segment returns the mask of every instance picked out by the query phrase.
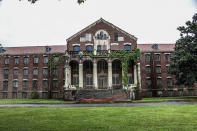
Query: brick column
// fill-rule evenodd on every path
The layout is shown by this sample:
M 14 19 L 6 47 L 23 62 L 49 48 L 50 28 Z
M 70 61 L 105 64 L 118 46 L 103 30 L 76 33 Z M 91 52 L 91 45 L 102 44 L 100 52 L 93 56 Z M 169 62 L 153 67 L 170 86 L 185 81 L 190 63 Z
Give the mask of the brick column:
M 112 87 L 112 63 L 110 59 L 108 62 L 108 86 L 110 90 Z
M 95 89 L 98 89 L 98 81 L 97 78 L 98 80 L 97 73 L 97 64 L 96 60 L 94 60 L 93 65 L 93 84 Z

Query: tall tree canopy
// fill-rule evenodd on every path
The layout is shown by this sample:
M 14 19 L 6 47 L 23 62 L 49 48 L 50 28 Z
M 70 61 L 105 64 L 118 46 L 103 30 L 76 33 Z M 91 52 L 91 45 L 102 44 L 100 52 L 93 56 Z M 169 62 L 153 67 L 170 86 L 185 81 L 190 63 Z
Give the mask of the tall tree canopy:
M 193 86 L 194 84 L 197 80 L 197 12 L 193 17 L 192 21 L 187 21 L 185 26 L 181 26 L 177 28 L 180 32 L 180 39 L 178 40 L 177 41 L 175 45 L 175 50 L 172 57 L 173 62 L 171 70 L 171 73 L 175 75 L 176 77 L 177 83 L 175 84 L 182 85 Z

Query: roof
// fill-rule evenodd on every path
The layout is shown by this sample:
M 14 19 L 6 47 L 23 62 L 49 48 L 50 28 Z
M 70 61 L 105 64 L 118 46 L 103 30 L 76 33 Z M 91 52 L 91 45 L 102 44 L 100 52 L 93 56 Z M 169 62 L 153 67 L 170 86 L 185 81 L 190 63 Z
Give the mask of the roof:
M 82 33 L 86 31 L 97 24 L 101 22 L 102 22 L 112 27 L 113 28 L 114 28 L 126 35 L 133 39 L 137 41 L 137 38 L 133 35 L 130 34 L 116 26 L 111 23 L 107 21 L 102 18 L 100 18 L 100 19 L 88 26 L 75 34 L 67 39 L 67 41 L 69 41 L 76 37 Z
M 47 46 L 28 46 L 24 47 L 4 47 L 5 50 L 7 50 L 3 53 L 0 54 L 11 55 L 22 55 L 26 54 L 24 55 L 31 54 L 44 54 L 49 52 L 46 52 L 45 47 Z M 50 49 L 52 50 L 48 53 L 63 53 L 67 50 L 67 46 L 65 45 L 53 45 L 48 47 L 52 48 Z
M 158 45 L 158 49 L 156 50 L 151 47 L 156 44 L 141 44 L 137 44 L 137 48 L 138 48 L 143 52 L 170 52 L 174 51 L 175 44 L 157 44 Z

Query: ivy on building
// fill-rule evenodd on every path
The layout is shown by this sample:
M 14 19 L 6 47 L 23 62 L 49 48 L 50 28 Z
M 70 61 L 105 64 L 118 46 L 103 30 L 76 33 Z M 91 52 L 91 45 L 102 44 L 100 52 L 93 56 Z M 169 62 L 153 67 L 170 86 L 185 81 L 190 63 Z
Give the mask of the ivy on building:
M 136 46 L 136 44 L 134 44 L 135 49 L 130 51 L 129 51 L 122 49 L 124 50 L 113 51 L 107 52 L 107 55 L 94 55 L 94 53 L 92 52 L 87 54 L 87 56 L 90 56 L 92 58 L 118 58 L 120 59 L 123 72 L 123 78 L 122 76 L 123 86 L 128 87 L 130 85 L 128 81 L 128 68 L 130 60 L 133 60 L 135 65 L 137 64 L 137 60 L 138 60 L 141 54 L 139 49 Z M 139 84 L 138 85 L 137 83 L 137 88 L 139 88 Z M 138 79 L 138 84 L 139 82 L 139 81 Z

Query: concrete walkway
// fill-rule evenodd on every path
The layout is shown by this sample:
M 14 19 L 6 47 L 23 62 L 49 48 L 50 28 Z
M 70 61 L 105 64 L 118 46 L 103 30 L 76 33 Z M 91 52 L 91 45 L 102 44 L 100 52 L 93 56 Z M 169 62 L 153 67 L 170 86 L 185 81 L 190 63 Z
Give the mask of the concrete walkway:
M 57 105 L 43 104 L 10 104 L 0 105 L 0 107 L 39 107 L 56 108 L 63 108 L 61 107 L 65 108 L 78 107 L 129 107 L 146 106 L 156 106 L 173 105 L 197 105 L 197 102 L 161 102 L 159 103 L 121 103 L 105 104 L 61 104 Z

